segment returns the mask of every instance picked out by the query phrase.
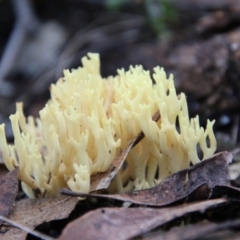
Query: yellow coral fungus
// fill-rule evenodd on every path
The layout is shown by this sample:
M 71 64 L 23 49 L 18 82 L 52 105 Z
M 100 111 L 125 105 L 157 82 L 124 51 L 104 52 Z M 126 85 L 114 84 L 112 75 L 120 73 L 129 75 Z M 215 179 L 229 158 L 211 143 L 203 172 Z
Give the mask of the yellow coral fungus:
M 118 173 L 110 186 L 109 190 L 123 192 L 151 187 L 173 173 L 189 167 L 190 163 L 194 164 L 200 161 L 197 152 L 197 145 L 201 148 L 204 158 L 211 156 L 216 148 L 216 142 L 212 128 L 214 121 L 208 121 L 206 129 L 200 128 L 198 117 L 189 120 L 186 98 L 184 94 L 177 96 L 172 74 L 168 80 L 163 69 L 158 67 L 154 68 L 153 80 L 148 71 L 143 70 L 142 66 L 130 67 L 129 71 L 119 70 L 116 76 L 105 79 L 100 76 L 100 63 L 98 54 L 88 54 L 88 58 L 84 57 L 82 61 L 83 67 L 70 71 L 65 69 L 64 76 L 57 83 L 51 85 L 51 99 L 40 112 L 40 118 L 34 120 L 31 116 L 25 119 L 22 108 L 22 103 L 17 103 L 17 112 L 10 117 L 15 141 L 14 145 L 7 145 L 3 123 L 0 127 L 0 146 L 5 164 L 10 171 L 19 165 L 19 176 L 24 190 L 28 196 L 34 197 L 37 191 L 40 196 L 56 196 L 62 187 L 67 187 L 74 191 L 89 193 L 90 185 L 90 178 L 92 174 L 106 171 L 114 159 L 130 142 L 141 130 L 145 134 L 145 138 L 131 150 L 126 160 L 125 168 Z M 153 121 L 152 117 L 158 109 L 162 118 L 157 122 Z

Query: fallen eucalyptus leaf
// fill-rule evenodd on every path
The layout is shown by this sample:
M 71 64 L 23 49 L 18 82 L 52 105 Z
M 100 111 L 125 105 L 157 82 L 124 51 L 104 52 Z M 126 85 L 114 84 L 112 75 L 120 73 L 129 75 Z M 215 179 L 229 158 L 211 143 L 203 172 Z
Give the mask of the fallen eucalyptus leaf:
M 220 204 L 228 202 L 224 199 L 215 199 L 200 202 L 190 203 L 179 206 L 163 208 L 164 209 L 144 208 L 101 208 L 86 214 L 67 225 L 58 240 L 69 240 L 67 239 L 76 240 L 93 240 L 91 239 L 100 240 L 109 240 L 115 239 L 122 240 L 126 240 L 145 233 L 157 227 L 177 218 L 189 213 L 198 211 L 202 212 L 211 207 L 215 207 Z
M 44 222 L 48 222 L 52 220 L 64 219 L 69 215 L 74 208 L 78 200 L 77 198 L 62 196 L 55 198 L 28 199 L 24 199 L 16 202 L 15 206 L 12 211 L 8 218 L 13 221 L 28 228 L 33 229 L 40 224 Z M 21 240 L 26 238 L 27 233 L 21 230 L 14 227 L 10 228 L 6 233 L 0 233 L 0 239 L 4 240 L 15 239 Z

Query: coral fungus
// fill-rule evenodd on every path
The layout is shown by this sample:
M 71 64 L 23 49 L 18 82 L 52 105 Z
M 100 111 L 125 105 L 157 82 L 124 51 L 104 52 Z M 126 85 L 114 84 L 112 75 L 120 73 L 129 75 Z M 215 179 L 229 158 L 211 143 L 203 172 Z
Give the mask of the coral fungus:
M 0 146 L 5 164 L 9 170 L 19 167 L 19 178 L 22 182 L 23 189 L 29 197 L 35 197 L 37 192 L 39 196 L 56 196 L 62 187 L 67 187 L 76 192 L 89 192 L 91 175 L 100 172 L 106 171 L 112 162 L 137 134 L 142 130 L 146 137 L 131 150 L 126 160 L 125 168 L 120 170 L 110 186 L 109 191 L 123 192 L 151 187 L 158 183 L 172 173 L 189 167 L 190 163 L 196 163 L 212 155 L 216 148 L 216 142 L 212 128 L 214 121 L 208 121 L 205 130 L 199 126 L 198 117 L 189 120 L 186 98 L 183 93 L 177 95 L 172 75 L 167 79 L 166 74 L 162 68 L 156 67 L 152 79 L 149 71 L 143 70 L 142 66 L 130 67 L 129 71 L 118 70 L 116 76 L 105 79 L 100 76 L 100 63 L 98 54 L 88 54 L 88 58 L 84 57 L 82 61 L 83 66 L 76 69 L 64 71 L 64 76 L 55 84 L 51 84 L 51 98 L 39 114 L 40 118 L 24 117 L 22 103 L 18 103 L 16 113 L 10 116 L 15 141 L 13 145 L 7 145 L 3 123 L 0 127 Z M 161 117 L 157 122 L 152 120 L 153 113 L 159 110 Z M 203 154 L 202 159 L 198 157 L 197 146 L 199 146 Z

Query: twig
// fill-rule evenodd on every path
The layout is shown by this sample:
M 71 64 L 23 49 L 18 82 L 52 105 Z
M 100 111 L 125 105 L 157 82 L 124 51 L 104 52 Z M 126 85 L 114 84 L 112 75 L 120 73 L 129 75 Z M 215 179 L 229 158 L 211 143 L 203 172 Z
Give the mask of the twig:
M 64 63 L 67 59 L 71 58 L 84 44 L 91 42 L 97 42 L 102 38 L 104 34 L 108 36 L 105 37 L 109 38 L 112 34 L 112 36 L 117 36 L 117 32 L 120 32 L 121 35 L 123 31 L 129 30 L 133 30 L 133 28 L 137 28 L 143 25 L 144 21 L 143 17 L 137 16 L 128 16 L 130 17 L 126 18 L 106 24 L 102 25 L 104 26 L 94 27 L 95 23 L 91 24 L 84 29 L 81 30 L 76 33 L 69 42 L 61 54 L 58 59 L 58 63 L 56 69 L 55 77 L 59 75 L 66 66 Z M 99 21 L 98 19 L 97 22 Z M 118 38 L 119 40 L 119 35 Z
M 16 21 L 15 25 L 8 42 L 7 43 L 3 53 L 0 65 L 0 85 L 3 83 L 7 75 L 11 69 L 19 52 L 24 41 L 27 35 L 32 32 L 39 23 L 32 10 L 32 6 L 31 6 L 29 1 L 27 0 L 12 0 L 12 5 L 13 5 L 16 17 Z
M 54 240 L 54 238 L 52 238 L 44 234 L 31 229 L 27 227 L 17 223 L 18 222 L 13 221 L 2 216 L 0 216 L 0 219 L 4 221 L 5 222 L 9 223 L 9 224 L 22 230 L 31 234 L 32 234 L 32 235 L 45 240 Z

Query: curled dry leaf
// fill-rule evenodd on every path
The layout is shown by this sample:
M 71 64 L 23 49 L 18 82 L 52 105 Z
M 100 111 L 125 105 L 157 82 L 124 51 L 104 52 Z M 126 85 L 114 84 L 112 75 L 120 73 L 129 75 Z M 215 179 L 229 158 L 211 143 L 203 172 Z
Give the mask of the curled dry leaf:
M 142 132 L 140 132 L 127 147 L 128 148 L 124 149 L 118 157 L 116 157 L 109 167 L 107 171 L 102 173 L 98 173 L 97 175 L 91 177 L 91 185 L 90 190 L 91 192 L 94 191 L 108 188 L 108 187 L 115 176 L 122 166 L 122 165 L 129 153 L 132 148 L 141 141 L 144 137 L 144 133 Z M 158 111 L 157 111 L 152 118 L 152 120 L 157 122 L 159 120 L 160 116 L 160 112 Z
M 6 217 L 12 209 L 18 190 L 18 168 L 15 168 L 15 169 L 7 174 L 6 175 L 5 177 L 1 178 L 0 185 L 0 193 L 1 191 L 0 198 L 0 215 Z M 0 222 L 0 226 L 2 222 L 2 220 L 1 219 Z
M 194 197 L 194 200 L 199 199 L 206 199 L 210 197 L 210 193 L 213 188 L 217 185 L 229 185 L 228 172 L 228 165 L 231 161 L 232 157 L 231 153 L 225 152 L 221 152 L 206 160 L 201 162 L 186 170 L 181 171 L 174 174 L 167 178 L 162 182 L 156 186 L 152 188 L 138 191 L 131 192 L 126 194 L 114 194 L 110 195 L 98 194 L 88 194 L 74 193 L 67 190 L 63 190 L 62 193 L 76 196 L 87 197 L 93 197 L 114 199 L 118 200 L 125 201 L 137 204 L 142 204 L 150 206 L 162 206 L 174 203 L 174 202 L 185 199 L 194 192 L 197 192 Z
M 72 222 L 65 228 L 62 234 L 57 240 L 69 240 L 67 239 L 76 240 L 80 239 L 83 240 L 102 239 L 106 240 L 111 239 L 125 240 L 145 233 L 153 229 L 174 219 L 189 213 L 198 211 L 202 212 L 211 207 L 228 202 L 224 199 L 216 199 L 199 202 L 186 204 L 175 207 L 169 207 L 161 209 L 143 208 L 103 208 L 92 211 Z
M 55 220 L 67 218 L 75 206 L 79 199 L 65 196 L 60 196 L 56 198 L 27 199 L 24 199 L 20 201 L 16 202 L 15 206 L 12 212 L 8 218 L 13 221 L 28 228 L 33 229 L 40 224 L 44 222 L 48 222 L 52 220 Z M 27 234 L 20 229 L 14 227 L 9 229 L 6 233 L 0 235 L 0 239 L 4 240 L 15 239 L 25 239 Z

